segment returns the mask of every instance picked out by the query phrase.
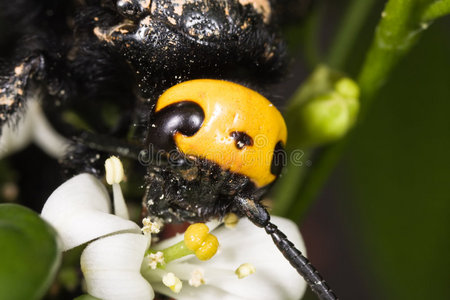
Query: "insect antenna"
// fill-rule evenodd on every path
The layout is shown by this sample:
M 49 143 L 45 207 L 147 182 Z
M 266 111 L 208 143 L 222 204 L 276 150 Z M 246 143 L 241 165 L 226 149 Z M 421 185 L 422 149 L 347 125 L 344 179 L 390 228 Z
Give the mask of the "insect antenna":
M 238 207 L 254 224 L 265 229 L 266 233 L 271 236 L 275 244 L 282 254 L 304 279 L 313 291 L 318 295 L 319 299 L 326 300 L 333 300 L 338 299 L 334 293 L 316 269 L 311 263 L 293 244 L 286 236 L 284 233 L 279 230 L 277 226 L 270 222 L 270 216 L 266 209 L 259 203 L 251 199 L 237 196 L 235 200 Z

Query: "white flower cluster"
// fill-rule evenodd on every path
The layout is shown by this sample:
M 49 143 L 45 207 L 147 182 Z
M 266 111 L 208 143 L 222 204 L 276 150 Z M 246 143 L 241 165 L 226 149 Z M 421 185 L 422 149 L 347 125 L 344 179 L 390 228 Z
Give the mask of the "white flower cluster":
M 306 284 L 280 253 L 265 232 L 252 224 L 246 219 L 241 220 L 232 228 L 221 226 L 210 228 L 221 244 L 218 253 L 209 261 L 200 261 L 193 254 L 164 264 L 164 258 L 159 251 L 151 257 L 145 254 L 151 243 L 151 234 L 159 231 L 159 226 L 144 219 L 144 234 L 136 223 L 119 216 L 127 216 L 128 212 L 116 211 L 126 209 L 126 205 L 117 205 L 115 200 L 115 212 L 111 215 L 111 201 L 104 185 L 92 175 L 81 174 L 64 183 L 49 197 L 42 211 L 42 217 L 54 226 L 60 237 L 63 251 L 68 250 L 83 244 L 88 243 L 81 257 L 81 267 L 85 278 L 88 293 L 102 299 L 154 299 L 155 291 L 179 299 L 299 299 L 306 289 Z M 273 221 L 284 231 L 301 251 L 305 251 L 302 239 L 296 225 L 286 219 L 273 217 Z M 164 249 L 182 240 L 183 236 L 179 235 L 151 246 L 156 250 Z M 155 267 L 163 262 L 164 268 Z

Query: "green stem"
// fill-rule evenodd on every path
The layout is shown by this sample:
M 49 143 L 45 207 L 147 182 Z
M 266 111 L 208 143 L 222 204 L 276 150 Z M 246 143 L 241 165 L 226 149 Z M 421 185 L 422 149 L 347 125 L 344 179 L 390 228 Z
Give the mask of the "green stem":
M 450 14 L 450 1 L 448 0 L 438 0 L 429 6 L 425 11 L 422 16 L 422 20 L 426 22 L 431 21 L 433 20 L 444 16 Z
M 344 142 L 348 139 L 343 139 L 336 143 L 323 149 L 322 151 L 317 154 L 312 167 L 305 176 L 301 186 L 296 191 L 292 198 L 297 200 L 292 203 L 292 206 L 287 209 L 286 217 L 295 221 L 301 220 L 314 201 L 318 193 L 339 159 L 341 153 L 346 143 Z
M 345 66 L 346 60 L 349 56 L 349 54 L 354 45 L 360 31 L 364 23 L 376 2 L 373 0 L 352 0 L 349 5 L 344 16 L 343 17 L 338 31 L 334 39 L 327 58 L 328 65 L 335 69 L 341 69 Z
M 272 214 L 280 216 L 287 216 L 292 205 L 295 200 L 298 189 L 298 184 L 303 177 L 308 166 L 305 165 L 310 154 L 309 152 L 304 154 L 303 164 L 302 166 L 294 165 L 290 158 L 288 161 L 288 165 L 286 166 L 287 172 L 282 175 L 281 180 L 277 184 L 274 189 L 273 193 L 275 196 L 275 202 L 276 204 L 271 212 Z
M 194 252 L 186 247 L 184 240 L 178 243 L 171 246 L 163 250 L 157 250 L 151 249 L 147 250 L 146 254 L 155 253 L 159 251 L 161 251 L 162 252 L 164 256 L 164 260 L 165 264 L 166 264 L 172 261 L 188 255 L 194 254 Z
M 358 79 L 362 95 L 361 100 L 361 107 L 364 114 L 368 108 L 370 103 L 379 89 L 386 81 L 388 75 L 401 57 L 402 57 L 410 50 L 417 40 L 421 32 L 425 29 L 419 21 L 415 21 L 418 7 L 420 7 L 419 1 L 403 0 L 391 0 L 387 4 L 382 14 L 382 18 L 376 30 L 375 36 L 360 73 Z
M 323 15 L 323 5 L 319 4 L 317 8 L 313 11 L 306 21 L 305 24 L 305 35 L 304 39 L 305 41 L 303 49 L 305 60 L 309 67 L 312 68 L 318 64 L 319 64 L 321 60 L 321 56 L 319 46 L 318 48 L 319 43 L 318 41 L 320 25 Z

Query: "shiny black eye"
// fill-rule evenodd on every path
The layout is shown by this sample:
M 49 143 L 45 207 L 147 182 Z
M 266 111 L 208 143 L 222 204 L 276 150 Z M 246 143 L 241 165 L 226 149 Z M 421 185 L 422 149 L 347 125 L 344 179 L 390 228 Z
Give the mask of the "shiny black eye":
M 282 143 L 281 141 L 276 144 L 273 155 L 272 159 L 271 168 L 271 173 L 276 176 L 277 176 L 281 173 L 282 169 L 287 163 L 287 157 Z
M 244 132 L 236 131 L 234 131 L 230 133 L 230 135 L 235 141 L 235 145 L 237 149 L 241 150 L 246 146 L 252 146 L 253 144 L 253 139 L 248 135 Z
M 201 127 L 205 116 L 201 107 L 196 103 L 189 101 L 184 101 L 172 104 L 155 113 L 152 119 L 147 138 L 149 143 L 153 145 L 155 149 L 168 151 L 177 149 L 173 138 L 176 133 L 180 133 L 186 136 L 193 136 Z

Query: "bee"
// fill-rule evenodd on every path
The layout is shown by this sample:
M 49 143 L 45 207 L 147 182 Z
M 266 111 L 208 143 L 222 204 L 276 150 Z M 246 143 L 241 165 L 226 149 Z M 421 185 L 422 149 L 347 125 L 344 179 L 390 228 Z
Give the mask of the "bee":
M 60 133 L 74 141 L 63 162 L 68 174 L 86 172 L 101 176 L 103 156 L 114 154 L 133 159 L 146 166 L 144 204 L 149 215 L 161 218 L 167 222 L 204 222 L 214 218 L 222 218 L 230 212 L 246 217 L 269 234 L 279 249 L 322 299 L 337 299 L 334 294 L 311 264 L 270 220 L 270 215 L 260 201 L 278 177 L 286 158 L 284 148 L 287 138 L 287 130 L 282 115 L 263 95 L 250 88 L 265 86 L 283 73 L 285 66 L 285 46 L 277 26 L 277 1 L 226 0 L 222 1 L 204 0 L 91 0 L 53 1 L 23 0 L 16 3 L 1 1 L 0 7 L 6 21 L 18 25 L 10 37 L 14 42 L 14 50 L 0 67 L 0 125 L 17 122 L 25 108 L 30 95 L 39 93 L 46 116 Z M 89 132 L 66 120 L 67 112 L 78 114 L 89 127 Z M 113 105 L 118 113 L 115 119 L 101 119 L 102 112 Z M 24 4 L 31 13 L 23 15 Z

